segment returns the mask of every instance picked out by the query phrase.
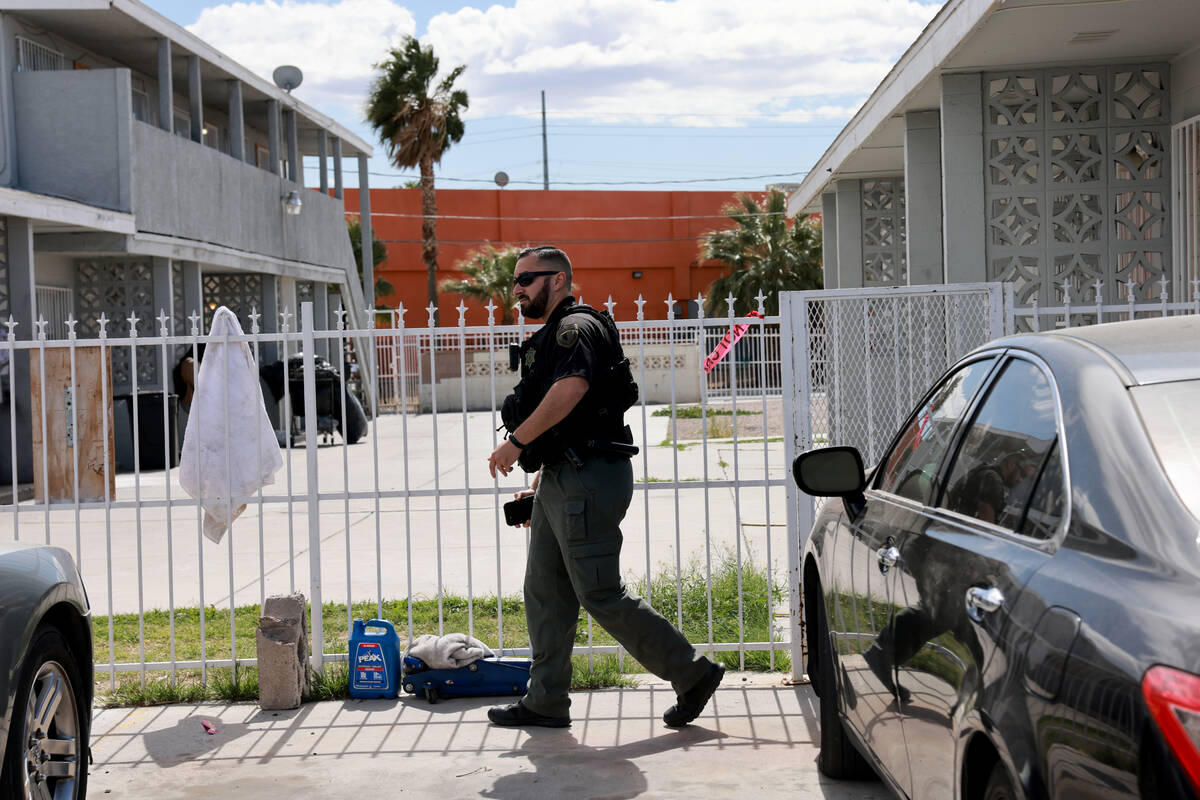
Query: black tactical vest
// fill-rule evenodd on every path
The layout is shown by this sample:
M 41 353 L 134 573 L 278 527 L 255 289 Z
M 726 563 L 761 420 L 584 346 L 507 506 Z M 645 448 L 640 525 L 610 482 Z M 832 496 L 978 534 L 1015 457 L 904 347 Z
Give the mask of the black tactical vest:
M 623 413 L 638 401 L 638 388 L 620 343 L 618 328 L 610 315 L 583 304 L 563 305 L 557 308 L 545 325 L 521 345 L 518 352 L 521 380 L 504 402 L 501 413 L 504 426 L 509 432 L 515 431 L 541 402 L 553 381 L 546 371 L 553 362 L 556 332 L 562 319 L 571 314 L 584 313 L 599 321 L 606 332 L 604 352 L 598 354 L 597 365 L 587 393 L 565 419 L 533 441 L 522 452 L 518 462 L 526 472 L 534 472 L 544 463 L 552 463 L 562 459 L 567 448 L 582 449 L 585 441 L 606 440 L 624 442 L 628 437 L 624 430 Z

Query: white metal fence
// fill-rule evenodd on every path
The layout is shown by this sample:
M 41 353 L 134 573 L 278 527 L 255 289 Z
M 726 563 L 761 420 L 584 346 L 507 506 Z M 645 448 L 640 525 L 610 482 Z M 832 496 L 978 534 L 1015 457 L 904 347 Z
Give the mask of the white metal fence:
M 516 378 L 508 369 L 506 347 L 536 330 L 533 326 L 465 326 L 438 328 L 390 328 L 314 330 L 308 303 L 300 330 L 270 333 L 253 328 L 241 337 L 202 336 L 193 314 L 191 335 L 173 336 L 170 317 L 157 318 L 157 335 L 143 335 L 147 323 L 131 318 L 129 337 L 77 339 L 70 319 L 68 339 L 51 340 L 42 321 L 32 340 L 18 340 L 11 324 L 1 348 L 10 365 L 28 364 L 39 391 L 27 417 L 8 407 L 12 504 L 0 511 L 9 538 L 63 546 L 76 557 L 101 628 L 96 637 L 98 674 L 137 673 L 196 671 L 207 681 L 210 668 L 256 664 L 252 645 L 243 638 L 258 620 L 256 608 L 268 594 L 304 591 L 314 606 L 344 604 L 347 629 L 352 616 L 385 616 L 385 604 L 404 600 L 408 636 L 461 629 L 489 641 L 507 655 L 529 651 L 506 639 L 503 598 L 519 594 L 528 544 L 527 533 L 503 525 L 500 505 L 527 482 L 524 475 L 492 480 L 485 459 L 498 442 L 499 407 Z M 695 375 L 686 375 L 676 351 L 737 321 L 766 339 L 779 318 L 734 318 L 619 322 L 637 376 L 645 385 L 656 368 L 664 373 L 669 404 L 643 401 L 625 416 L 636 432 L 635 499 L 626 518 L 623 570 L 628 580 L 672 587 L 657 609 L 678 624 L 689 623 L 694 643 L 712 652 L 765 653 L 769 665 L 791 645 L 773 620 L 786 612 L 786 597 L 776 591 L 775 560 L 784 545 L 781 509 L 785 473 L 779 402 L 760 390 L 742 393 L 741 366 L 728 359 L 713 371 L 725 370 L 729 396 L 713 402 Z M 171 380 L 139 386 L 137 359 L 155 358 L 158 376 L 171 376 L 180 348 L 194 358 L 212 341 L 247 342 L 257 362 L 267 345 L 287 359 L 304 353 L 301 383 L 285 374 L 279 406 L 284 465 L 271 484 L 252 496 L 221 499 L 247 508 L 220 546 L 203 539 L 201 502 L 182 494 L 175 469 L 148 466 L 175 463 L 171 442 L 185 430 L 174 414 Z M 321 434 L 321 392 L 312 358 L 323 340 L 331 353 L 368 352 L 378 366 L 375 390 L 365 392 L 371 423 L 359 445 Z M 322 661 L 344 660 L 344 630 L 325 632 L 321 613 L 313 613 L 313 647 Z M 113 398 L 112 363 L 121 357 L 131 361 L 132 395 Z M 687 378 L 701 386 L 695 410 L 683 415 L 674 388 Z M 486 379 L 486 406 L 473 411 L 464 375 Z M 589 620 L 580 654 L 620 653 L 618 646 L 597 643 Z M 413 608 L 423 602 L 436 605 L 436 627 L 418 628 Z M 198 646 L 186 652 L 176 633 L 184 620 L 198 627 Z M 31 396 L 12 368 L 4 378 L 10 399 Z M 331 390 L 344 397 L 351 373 L 340 358 Z M 33 463 L 35 496 L 21 501 L 21 475 Z M 769 363 L 759 360 L 756 386 L 768 385 Z M 428 394 L 428 413 L 416 413 L 412 394 Z M 743 582 L 754 574 L 765 590 L 751 596 Z M 116 455 L 127 446 L 132 470 L 120 471 Z M 666 358 L 653 364 L 646 350 L 664 346 Z M 381 397 L 408 413 L 382 414 Z M 458 383 L 437 380 L 450 364 Z M 347 430 L 347 403 L 334 423 Z M 693 610 L 697 590 L 702 608 L 697 624 Z
M 669 402 L 673 390 L 678 402 L 699 403 L 702 393 L 709 400 L 730 400 L 735 393 L 743 396 L 763 394 L 777 398 L 782 395 L 779 325 L 777 321 L 753 325 L 720 368 L 703 375 L 699 367 L 725 334 L 729 317 L 708 321 L 703 325 L 685 325 L 683 320 L 645 320 L 639 310 L 637 318 L 618 322 L 623 345 L 637 370 L 643 357 L 647 364 L 647 381 L 642 390 L 653 403 Z M 429 327 L 406 328 L 403 310 L 380 313 L 381 330 L 392 331 L 390 335 L 380 334 L 377 356 L 380 379 L 380 408 L 385 411 L 399 411 L 403 394 L 410 410 L 431 410 L 431 387 L 436 383 L 443 391 L 443 408 L 449 407 L 445 393 L 457 394 L 459 380 L 467 381 L 466 407 L 473 410 L 486 410 L 493 359 L 498 377 L 515 381 L 515 373 L 508 368 L 508 347 L 523 340 L 531 328 L 520 315 L 513 326 L 487 326 L 491 336 L 472 331 L 460 342 L 456 328 L 444 326 L 431 335 Z M 399 367 L 403 361 L 405 385 L 401 391 Z M 460 365 L 459 352 L 466 354 Z

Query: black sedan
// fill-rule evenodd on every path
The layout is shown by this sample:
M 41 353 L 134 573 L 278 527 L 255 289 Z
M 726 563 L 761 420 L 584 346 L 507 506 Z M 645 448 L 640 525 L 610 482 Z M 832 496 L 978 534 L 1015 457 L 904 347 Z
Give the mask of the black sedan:
M 61 548 L 0 542 L 0 701 L 3 713 L 0 722 L 0 796 L 6 800 L 34 799 L 57 800 L 78 800 L 85 797 L 93 687 L 93 656 L 90 613 L 83 585 L 71 556 Z
M 803 580 L 809 673 L 820 699 L 821 736 L 818 768 L 832 778 L 878 773 L 904 798 L 1197 798 L 1200 783 L 1200 316 L 1101 325 L 1002 338 L 969 354 L 935 384 L 868 475 L 855 449 L 834 446 L 801 454 L 792 467 L 801 490 L 825 498 L 803 552 Z

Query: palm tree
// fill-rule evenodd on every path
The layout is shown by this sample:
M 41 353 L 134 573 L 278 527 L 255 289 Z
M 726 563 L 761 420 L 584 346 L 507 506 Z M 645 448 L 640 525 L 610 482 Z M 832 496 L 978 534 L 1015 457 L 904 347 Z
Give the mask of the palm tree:
M 363 268 L 361 240 L 361 227 L 358 219 L 347 220 L 347 228 L 360 281 L 363 275 Z M 372 234 L 372 262 L 374 267 L 378 267 L 387 257 L 386 245 Z M 374 299 L 377 301 L 395 292 L 394 286 L 384 278 L 376 277 L 374 289 Z
M 467 276 L 466 280 L 446 279 L 439 285 L 442 291 L 455 293 L 483 302 L 493 299 L 502 311 L 499 324 L 506 325 L 514 323 L 514 307 L 516 303 L 512 282 L 519 249 L 514 247 L 498 251 L 489 244 L 470 253 L 467 258 L 457 264 L 456 268 Z
M 771 190 L 763 206 L 747 194 L 740 194 L 735 202 L 722 209 L 737 225 L 733 228 L 709 232 L 701 238 L 701 257 L 725 262 L 730 271 L 710 284 L 705 303 L 705 314 L 727 313 L 726 298 L 732 293 L 738 317 L 757 307 L 757 295 L 761 292 L 766 298 L 764 303 L 766 314 L 778 314 L 780 291 L 822 288 L 823 284 L 821 254 L 821 228 L 808 216 L 797 217 L 790 225 L 786 215 L 786 197 L 782 191 Z
M 468 93 L 453 86 L 466 67 L 460 64 L 434 86 L 439 64 L 431 46 L 422 47 L 416 38 L 407 36 L 399 47 L 390 49 L 388 59 L 375 66 L 380 71 L 370 91 L 366 108 L 367 120 L 378 135 L 392 162 L 398 169 L 419 167 L 422 196 L 422 255 L 427 271 L 427 292 L 430 304 L 437 306 L 437 249 L 435 223 L 437 214 L 433 169 L 453 143 L 460 141 L 465 131 L 460 112 L 468 107 Z

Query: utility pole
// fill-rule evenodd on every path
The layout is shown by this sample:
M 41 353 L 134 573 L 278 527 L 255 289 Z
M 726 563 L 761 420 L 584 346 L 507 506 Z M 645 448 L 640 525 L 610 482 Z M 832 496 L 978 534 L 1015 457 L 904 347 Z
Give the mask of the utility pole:
M 545 91 L 541 90 L 542 131 L 543 159 L 544 190 L 549 190 L 548 163 L 548 150 L 547 139 L 546 116 Z

